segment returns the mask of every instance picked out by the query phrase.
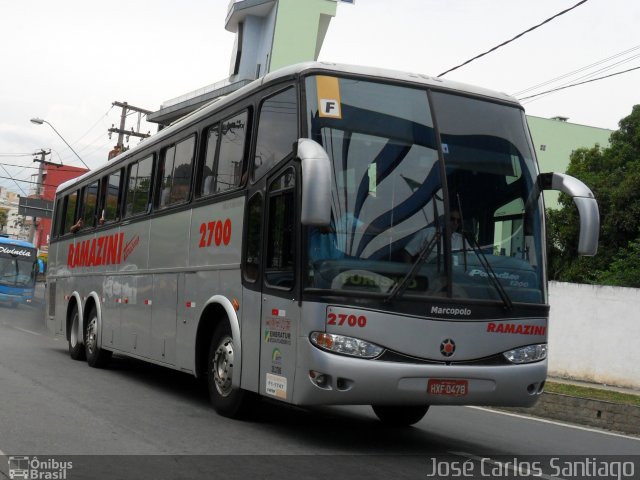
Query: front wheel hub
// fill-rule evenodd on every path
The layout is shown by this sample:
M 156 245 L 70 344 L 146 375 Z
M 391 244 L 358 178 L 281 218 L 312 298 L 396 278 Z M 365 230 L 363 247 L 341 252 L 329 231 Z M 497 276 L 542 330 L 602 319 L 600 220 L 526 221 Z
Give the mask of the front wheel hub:
M 214 380 L 215 386 L 219 394 L 224 397 L 228 396 L 232 390 L 232 385 L 234 358 L 234 352 L 232 338 L 227 336 L 223 338 L 215 352 L 211 367 L 211 373 Z

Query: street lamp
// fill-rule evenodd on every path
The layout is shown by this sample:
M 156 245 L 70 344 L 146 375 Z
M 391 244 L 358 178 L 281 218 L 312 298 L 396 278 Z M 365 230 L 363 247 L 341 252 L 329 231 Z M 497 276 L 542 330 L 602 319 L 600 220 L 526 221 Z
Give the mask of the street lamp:
M 48 124 L 54 131 L 64 142 L 78 158 L 87 169 L 90 170 L 89 167 L 79 155 L 64 138 L 55 128 L 52 124 L 45 120 L 40 118 L 31 118 L 29 122 L 40 125 L 44 123 Z

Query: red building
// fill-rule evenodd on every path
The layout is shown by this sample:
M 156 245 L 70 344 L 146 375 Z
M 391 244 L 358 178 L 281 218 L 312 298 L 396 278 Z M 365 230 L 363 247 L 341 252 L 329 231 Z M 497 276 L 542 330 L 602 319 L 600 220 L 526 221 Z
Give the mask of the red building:
M 43 174 L 43 191 L 42 198 L 46 200 L 53 201 L 55 197 L 55 193 L 58 186 L 66 181 L 77 177 L 88 171 L 87 169 L 64 165 L 59 167 L 45 164 Z M 48 250 L 49 240 L 49 236 L 51 229 L 51 219 L 45 218 L 38 218 L 34 241 L 37 248 L 46 251 Z

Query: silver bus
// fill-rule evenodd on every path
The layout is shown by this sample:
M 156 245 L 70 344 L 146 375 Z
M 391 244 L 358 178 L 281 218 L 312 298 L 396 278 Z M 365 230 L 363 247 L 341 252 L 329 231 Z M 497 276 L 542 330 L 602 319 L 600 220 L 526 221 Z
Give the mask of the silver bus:
M 422 418 L 431 404 L 533 406 L 543 389 L 547 371 L 548 304 L 543 189 L 557 189 L 573 197 L 581 215 L 580 254 L 595 255 L 599 225 L 598 207 L 589 188 L 576 179 L 560 174 L 539 172 L 523 109 L 513 97 L 424 75 L 323 63 L 308 63 L 281 69 L 197 110 L 109 162 L 58 188 L 50 244 L 46 318 L 51 329 L 66 338 L 72 359 L 86 359 L 91 367 L 104 367 L 114 352 L 206 378 L 213 407 L 223 416 L 243 416 L 260 395 L 295 405 L 368 404 L 385 423 L 413 424 Z

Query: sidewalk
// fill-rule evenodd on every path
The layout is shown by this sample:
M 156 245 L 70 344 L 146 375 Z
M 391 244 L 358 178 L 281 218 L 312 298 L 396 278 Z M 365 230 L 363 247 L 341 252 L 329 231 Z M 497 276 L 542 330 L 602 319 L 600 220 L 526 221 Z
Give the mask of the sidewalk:
M 590 398 L 587 394 L 583 396 L 578 396 L 555 393 L 545 391 L 535 406 L 530 408 L 504 408 L 504 410 L 545 418 L 553 419 L 576 424 L 599 428 L 622 433 L 640 436 L 640 405 L 632 405 Z M 632 389 L 559 378 L 549 377 L 546 382 L 571 385 L 606 391 L 611 391 L 634 396 L 640 398 L 640 391 Z

